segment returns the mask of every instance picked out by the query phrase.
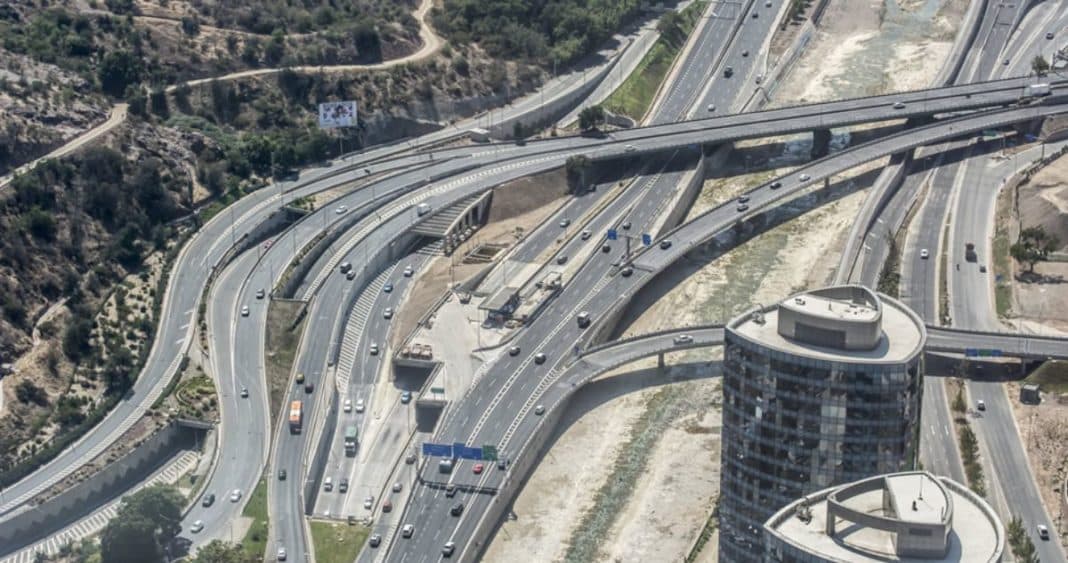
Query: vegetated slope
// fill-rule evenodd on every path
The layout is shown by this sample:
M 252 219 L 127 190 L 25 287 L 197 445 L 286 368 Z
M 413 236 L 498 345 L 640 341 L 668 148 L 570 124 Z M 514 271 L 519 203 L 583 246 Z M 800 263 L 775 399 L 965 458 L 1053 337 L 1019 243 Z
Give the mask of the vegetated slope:
M 150 91 L 193 78 L 209 77 L 252 68 L 377 62 L 414 52 L 419 46 L 419 24 L 410 13 L 415 0 L 358 0 L 333 8 L 329 3 L 309 0 L 296 7 L 280 0 L 254 0 L 239 2 L 135 2 L 131 0 L 87 1 L 65 0 L 42 2 L 23 1 L 0 3 L 0 131 L 0 175 L 52 149 L 85 128 L 87 119 L 102 120 L 112 100 L 128 100 L 132 106 L 145 105 Z
M 434 10 L 432 20 L 437 30 L 456 44 L 476 42 L 488 53 L 497 57 L 532 60 L 544 65 L 568 64 L 595 50 L 614 33 L 639 15 L 643 0 L 555 0 L 543 1 L 505 0 L 444 0 L 443 6 Z

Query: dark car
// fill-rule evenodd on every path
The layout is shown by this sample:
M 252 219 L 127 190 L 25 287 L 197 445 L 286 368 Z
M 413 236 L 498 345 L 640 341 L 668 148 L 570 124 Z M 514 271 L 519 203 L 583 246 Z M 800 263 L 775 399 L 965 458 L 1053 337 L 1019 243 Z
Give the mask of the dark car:
M 546 361 L 546 357 L 544 353 L 539 353 L 534 356 L 534 360 L 535 364 L 541 365 L 542 364 Z
M 284 469 L 280 469 L 278 473 L 278 479 L 281 480 L 286 480 L 287 476 L 287 471 Z
M 464 505 L 461 501 L 452 506 L 450 510 L 450 514 L 454 516 L 458 516 L 462 515 L 464 509 Z
M 512 346 L 509 350 L 509 355 L 512 356 L 517 356 L 520 352 L 521 350 L 519 346 Z
M 609 253 L 611 250 L 611 246 L 607 244 L 604 244 L 601 248 L 602 252 L 605 253 Z
M 733 67 L 728 66 L 724 71 L 724 77 L 729 78 L 734 74 L 734 70 Z
M 203 497 L 202 502 L 202 507 L 208 507 L 212 505 L 215 501 L 215 496 L 212 492 Z
M 306 393 L 311 393 L 314 391 L 314 387 L 315 387 L 313 382 L 308 382 L 306 383 L 305 384 L 304 389 Z
M 629 266 L 627 266 L 622 269 L 620 273 L 624 277 L 630 277 L 633 273 L 633 269 Z

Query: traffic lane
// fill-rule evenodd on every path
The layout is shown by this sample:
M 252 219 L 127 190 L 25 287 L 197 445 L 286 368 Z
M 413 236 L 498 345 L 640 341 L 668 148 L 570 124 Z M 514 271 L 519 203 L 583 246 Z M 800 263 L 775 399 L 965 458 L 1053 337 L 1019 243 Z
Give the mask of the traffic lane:
M 536 260 L 538 256 L 558 239 L 571 234 L 581 226 L 575 222 L 604 198 L 613 186 L 614 182 L 604 182 L 594 185 L 594 189 L 573 197 L 557 212 L 544 221 L 522 244 L 510 260 L 530 263 Z M 561 223 L 566 220 L 569 227 L 561 227 Z
M 990 477 L 1001 489 L 1012 514 L 1001 515 L 1006 522 L 1013 516 L 1019 516 L 1028 535 L 1032 538 L 1037 554 L 1042 561 L 1065 561 L 1065 554 L 1059 541 L 1044 541 L 1037 537 L 1036 526 L 1040 524 L 1055 530 L 1056 525 L 1047 512 L 1038 492 L 1027 461 L 1027 455 L 1022 445 L 1023 439 L 1032 439 L 1019 434 L 1005 388 L 1001 382 L 972 380 L 968 382 L 971 398 L 986 401 L 987 409 L 974 422 L 985 437 L 991 454 L 989 462 L 993 467 L 996 475 Z
M 702 27 L 696 39 L 692 41 L 692 46 L 680 64 L 678 74 L 650 122 L 655 124 L 670 123 L 676 121 L 685 114 L 701 84 L 703 77 L 707 75 L 709 66 L 717 57 L 709 53 L 718 53 L 723 45 L 723 39 L 739 18 L 740 13 L 732 17 L 718 14 L 716 3 L 710 3 L 699 23 Z
M 960 460 L 955 436 L 948 406 L 943 378 L 926 376 L 924 380 L 924 391 L 921 418 L 922 431 L 920 443 L 920 457 L 925 469 L 935 474 L 947 476 L 960 483 L 965 483 L 966 480 Z
M 219 276 L 210 293 L 208 317 L 210 335 L 209 342 L 211 368 L 216 386 L 220 419 L 219 428 L 230 430 L 220 431 L 216 448 L 220 459 L 236 455 L 240 451 L 243 458 L 255 453 L 256 445 L 246 443 L 258 418 L 254 401 L 263 398 L 262 394 L 244 399 L 240 398 L 238 375 L 233 368 L 233 329 L 239 316 L 236 300 L 248 271 L 250 271 L 255 259 L 255 254 L 246 252 L 233 261 Z M 229 503 L 228 497 L 233 488 L 248 488 L 247 477 L 236 473 L 215 471 L 190 510 L 182 521 L 183 534 L 179 536 L 195 547 L 216 539 L 227 537 L 227 523 L 238 514 L 242 505 Z M 202 506 L 202 500 L 213 493 L 218 500 L 208 507 Z M 198 521 L 203 523 L 203 531 L 195 534 L 189 531 L 193 523 Z

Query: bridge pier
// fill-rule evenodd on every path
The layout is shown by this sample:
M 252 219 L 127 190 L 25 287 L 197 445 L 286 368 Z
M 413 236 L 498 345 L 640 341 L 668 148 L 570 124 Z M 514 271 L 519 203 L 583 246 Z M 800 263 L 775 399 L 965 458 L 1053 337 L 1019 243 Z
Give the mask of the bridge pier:
M 818 159 L 827 156 L 830 150 L 830 142 L 832 138 L 831 129 L 817 129 L 813 131 L 813 143 L 811 153 L 812 159 Z
M 658 369 L 663 370 L 665 367 L 665 357 L 664 353 L 660 353 L 657 355 L 657 359 Z

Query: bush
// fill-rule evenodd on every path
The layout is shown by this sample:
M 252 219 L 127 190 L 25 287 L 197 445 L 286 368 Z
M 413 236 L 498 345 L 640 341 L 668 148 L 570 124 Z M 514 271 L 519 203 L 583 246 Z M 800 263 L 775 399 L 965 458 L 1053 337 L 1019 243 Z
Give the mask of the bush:
M 19 401 L 27 404 L 32 403 L 41 406 L 48 406 L 48 400 L 47 395 L 43 389 L 27 379 L 23 379 L 16 387 L 16 396 Z

